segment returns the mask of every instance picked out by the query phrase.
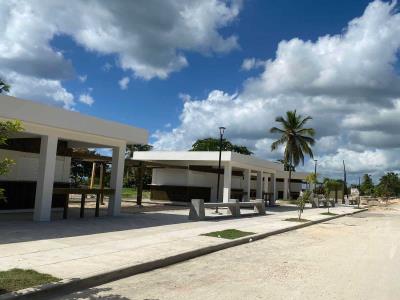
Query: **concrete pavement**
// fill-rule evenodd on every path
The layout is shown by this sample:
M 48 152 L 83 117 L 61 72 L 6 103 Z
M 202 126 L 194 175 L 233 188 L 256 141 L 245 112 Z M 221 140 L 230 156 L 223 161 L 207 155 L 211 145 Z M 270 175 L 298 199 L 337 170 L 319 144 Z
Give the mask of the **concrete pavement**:
M 196 299 L 375 299 L 384 300 L 399 299 L 400 289 L 398 282 L 400 271 L 400 205 L 387 208 L 373 209 L 368 212 L 341 218 L 302 229 L 273 236 L 263 240 L 228 249 L 165 268 L 127 278 L 89 289 L 67 296 L 61 299 Z
M 105 217 L 55 221 L 50 223 L 34 223 L 30 221 L 0 221 L 0 270 L 6 270 L 12 268 L 29 268 L 65 279 L 79 278 L 86 277 L 137 264 L 164 258 L 184 252 L 222 243 L 226 241 L 200 235 L 212 231 L 234 228 L 257 233 L 268 232 L 297 225 L 297 223 L 284 221 L 284 219 L 298 215 L 294 206 L 269 209 L 267 216 L 194 222 L 187 221 L 188 209 L 182 209 L 124 215 L 116 218 Z M 316 221 L 327 217 L 321 214 L 327 209 L 307 209 L 304 214 L 304 218 Z M 339 214 L 354 212 L 354 207 L 337 207 L 330 210 Z

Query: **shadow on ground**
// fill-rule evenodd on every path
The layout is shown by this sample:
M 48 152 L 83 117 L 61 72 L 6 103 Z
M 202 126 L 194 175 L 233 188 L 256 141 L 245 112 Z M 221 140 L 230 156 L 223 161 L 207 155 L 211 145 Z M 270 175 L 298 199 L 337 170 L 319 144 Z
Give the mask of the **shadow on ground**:
M 57 219 L 50 222 L 36 222 L 32 221 L 32 213 L 27 213 L 15 215 L 0 215 L 0 244 L 24 242 L 36 240 L 51 239 L 70 237 L 128 230 L 159 226 L 163 226 L 189 222 L 187 213 L 180 214 L 169 211 L 168 213 L 158 212 L 152 212 L 129 214 L 123 214 L 117 217 L 103 216 L 96 218 L 89 214 L 81 219 L 72 217 L 66 220 L 61 219 Z
M 93 300 L 100 299 L 119 300 L 129 300 L 132 298 L 128 298 L 117 294 L 106 293 L 108 292 L 112 290 L 111 288 L 92 288 L 87 290 L 79 292 L 63 297 L 62 299 L 67 300 L 73 300 L 84 299 Z M 105 293 L 104 295 L 98 295 L 101 293 Z

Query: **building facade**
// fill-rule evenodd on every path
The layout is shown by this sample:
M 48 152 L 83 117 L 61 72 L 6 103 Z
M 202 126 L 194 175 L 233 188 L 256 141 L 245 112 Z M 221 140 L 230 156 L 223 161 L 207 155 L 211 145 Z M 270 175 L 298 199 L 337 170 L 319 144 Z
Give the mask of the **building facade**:
M 243 201 L 256 198 L 283 199 L 287 199 L 289 186 L 288 179 L 288 172 L 284 171 L 282 164 L 268 161 L 232 152 L 222 152 L 221 169 L 218 171 L 219 152 L 185 152 L 181 151 L 175 152 L 152 151 L 148 152 L 135 152 L 132 159 L 160 164 L 159 168 L 154 166 L 152 171 L 151 198 L 155 200 L 186 201 L 195 198 L 200 198 L 210 201 L 235 199 Z M 299 172 L 292 172 L 291 191 L 293 198 L 298 197 L 307 173 Z M 217 189 L 218 173 L 220 171 L 220 190 Z

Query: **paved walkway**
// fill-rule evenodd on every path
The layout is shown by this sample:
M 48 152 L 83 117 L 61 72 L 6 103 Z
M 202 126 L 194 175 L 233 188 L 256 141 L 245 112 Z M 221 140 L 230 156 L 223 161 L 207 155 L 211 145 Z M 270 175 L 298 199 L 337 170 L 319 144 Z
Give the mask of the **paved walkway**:
M 165 268 L 127 278 L 75 293 L 62 299 L 129 299 L 133 300 L 154 299 L 200 299 L 303 299 L 361 299 L 398 300 L 400 293 L 399 277 L 400 263 L 400 206 L 381 209 L 373 209 L 367 212 L 337 219 L 298 230 L 289 232 L 252 243 L 228 249 Z
M 80 278 L 132 265 L 166 257 L 183 252 L 221 243 L 226 240 L 199 235 L 207 232 L 233 228 L 258 233 L 262 233 L 297 225 L 297 222 L 288 222 L 283 219 L 297 216 L 296 208 L 291 206 L 269 209 L 267 216 L 247 217 L 236 219 L 223 219 L 198 222 L 191 222 L 187 221 L 188 209 L 178 209 L 155 212 L 128 214 L 115 218 L 108 217 L 65 220 L 58 220 L 47 223 L 35 223 L 28 220 L 11 221 L 7 220 L 0 220 L 0 270 L 6 270 L 12 268 L 30 268 L 65 279 Z M 322 213 L 327 209 L 305 209 L 304 218 L 315 220 L 326 218 Z M 354 212 L 354 207 L 335 207 L 330 211 L 339 214 Z

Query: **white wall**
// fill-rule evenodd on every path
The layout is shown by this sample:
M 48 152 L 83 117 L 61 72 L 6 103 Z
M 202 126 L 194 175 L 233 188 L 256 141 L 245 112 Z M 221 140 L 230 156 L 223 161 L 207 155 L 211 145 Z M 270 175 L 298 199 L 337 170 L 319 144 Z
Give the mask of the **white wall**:
M 11 180 L 32 181 L 36 181 L 38 177 L 39 163 L 39 154 L 16 151 L 0 149 L 0 159 L 8 158 L 14 160 L 17 164 L 12 165 L 8 174 L 0 176 L 0 180 Z M 56 164 L 55 179 L 53 179 L 57 182 L 69 182 L 71 165 L 71 157 L 57 156 Z
M 160 168 L 154 168 L 152 174 L 152 184 L 159 185 L 193 186 L 202 187 L 207 187 L 211 188 L 211 199 L 216 199 L 217 181 L 217 174 L 213 173 L 200 172 L 196 171 L 182 169 Z M 231 189 L 243 189 L 244 185 L 243 176 L 232 176 Z M 220 193 L 219 198 L 222 199 L 222 189 L 224 178 L 223 174 L 221 174 L 220 179 Z M 254 179 L 251 183 L 251 189 L 256 189 L 256 182 Z
M 166 185 L 189 186 L 207 187 L 211 188 L 211 199 L 216 199 L 217 181 L 217 174 L 180 169 L 162 168 L 164 169 L 153 169 L 153 174 L 152 183 L 158 185 Z M 243 189 L 244 185 L 243 177 L 239 176 L 232 176 L 231 189 Z M 300 192 L 302 185 L 299 183 L 291 183 L 291 192 Z M 284 190 L 284 182 L 276 182 L 277 186 L 276 191 L 278 192 Z M 220 199 L 222 199 L 223 174 L 221 175 L 220 184 Z M 268 182 L 268 193 L 273 193 L 272 181 Z M 256 180 L 251 180 L 251 189 L 256 190 Z

